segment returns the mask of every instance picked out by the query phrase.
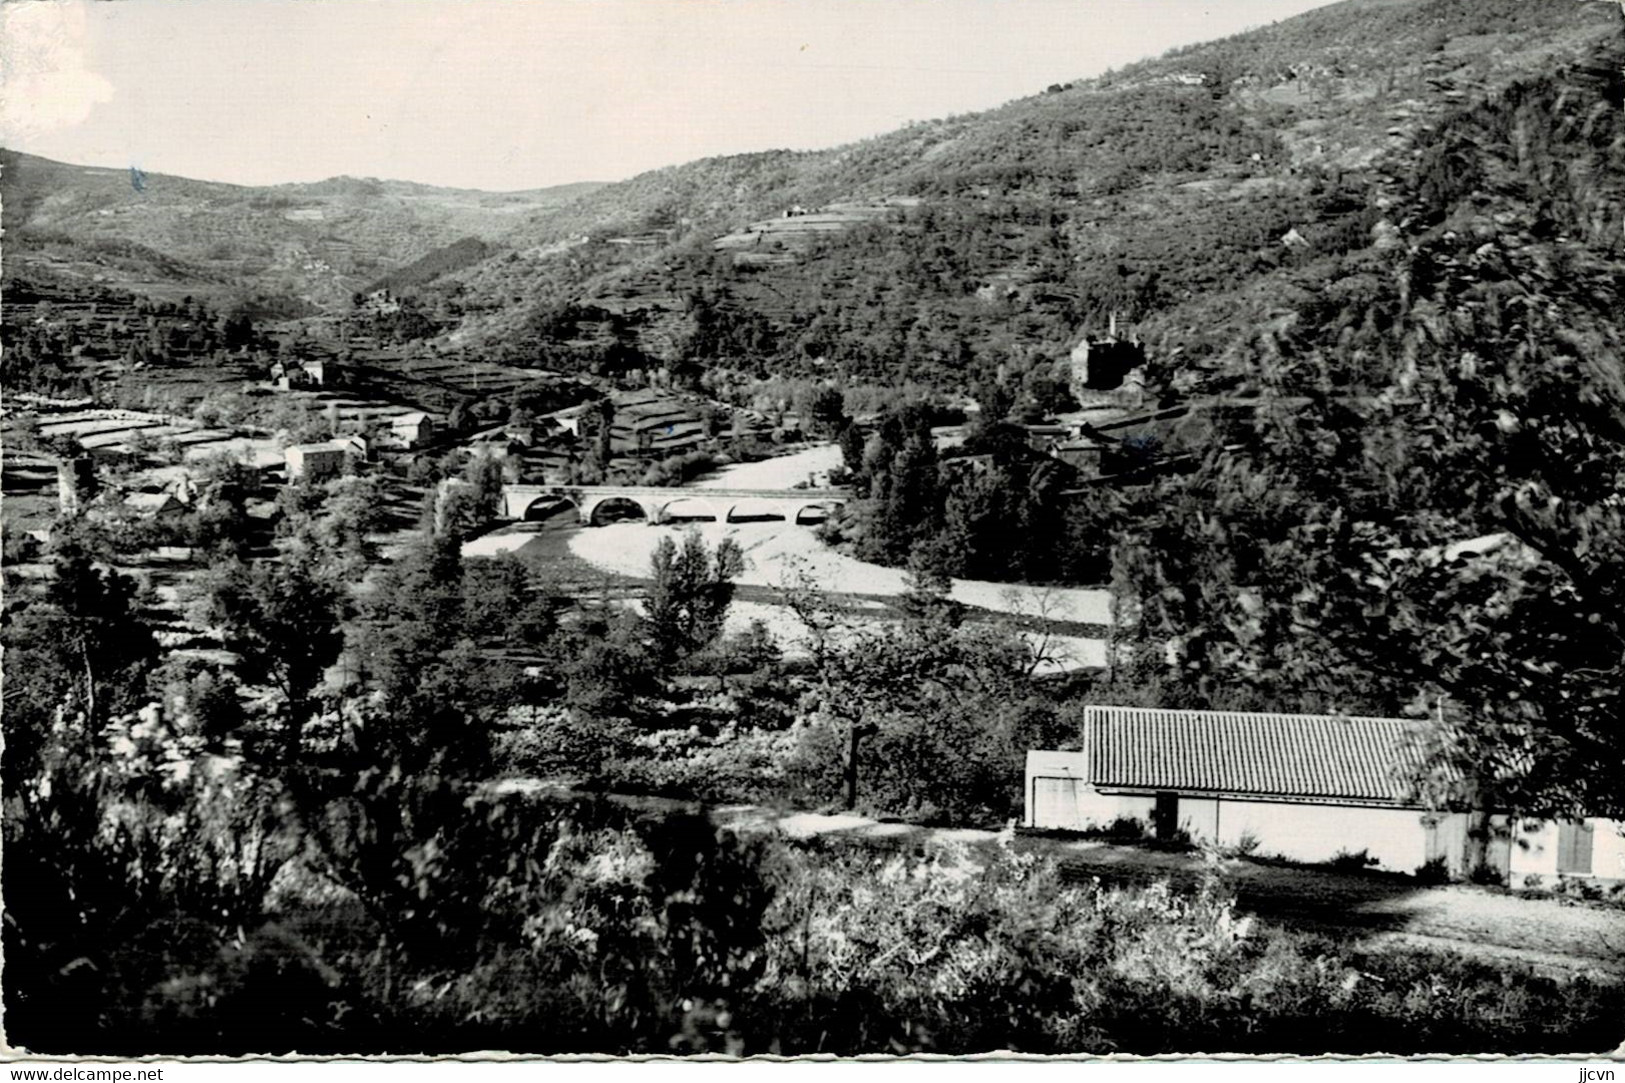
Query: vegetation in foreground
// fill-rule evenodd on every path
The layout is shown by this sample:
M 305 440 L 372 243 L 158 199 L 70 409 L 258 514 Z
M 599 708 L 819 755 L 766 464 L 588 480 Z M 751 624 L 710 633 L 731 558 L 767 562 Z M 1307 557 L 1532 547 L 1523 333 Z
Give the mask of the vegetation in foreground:
M 904 373 L 984 400 L 962 467 L 937 456 L 925 411 L 896 411 L 842 440 L 860 499 L 831 533 L 863 555 L 917 571 L 919 617 L 842 640 L 813 592 L 787 588 L 785 600 L 817 634 L 811 659 L 788 661 L 762 632 L 721 634 L 737 553 L 676 545 L 658 554 L 644 620 L 605 606 L 568 611 L 518 561 L 462 561 L 458 541 L 495 479 L 473 476 L 436 509 L 436 528 L 383 570 L 369 544 L 367 479 L 287 490 L 270 539 L 242 533 L 248 477 L 222 463 L 181 528 L 212 564 L 193 604 L 237 664 L 162 650 L 118 561 L 158 537 L 143 526 L 109 539 L 60 523 L 43 584 L 7 582 L 5 988 L 9 1037 L 39 1052 L 694 1051 L 736 1052 L 1542 1052 L 1613 1048 L 1624 1016 L 1619 988 L 1401 951 L 1373 954 L 1240 918 L 1218 879 L 1193 892 L 1065 886 L 1049 866 L 1006 853 L 884 856 L 738 837 L 686 815 L 636 816 L 619 803 L 499 794 L 507 776 L 563 773 L 615 791 L 849 807 L 931 823 L 999 823 L 1017 809 L 1020 753 L 1064 739 L 1082 700 L 1425 713 L 1436 722 L 1432 781 L 1468 776 L 1480 799 L 1540 815 L 1619 814 L 1625 521 L 1619 326 L 1620 76 L 1615 54 L 1586 47 L 1590 60 L 1491 87 L 1418 123 L 1421 152 L 1383 176 L 1303 169 L 1297 194 L 1249 182 L 1292 156 L 1267 108 L 1246 131 L 1220 124 L 1259 72 L 1203 71 L 1200 86 L 1156 84 L 1060 89 L 1007 115 L 1056 151 L 1053 176 L 994 162 L 973 139 L 915 179 L 927 205 L 809 254 L 795 280 L 853 302 L 768 316 L 721 292 L 691 294 L 680 317 L 635 328 L 600 319 L 580 290 L 609 258 L 553 263 L 514 349 L 610 379 L 653 368 L 636 332 L 678 322 L 676 369 L 718 392 L 772 363 L 884 382 Z M 999 422 L 1064 404 L 1052 346 L 1115 310 L 1150 334 L 1154 393 L 1255 401 L 1256 415 L 1139 451 L 1165 467 L 1120 492 L 1072 499 Z M 1106 686 L 1042 686 L 1028 645 L 987 625 L 957 625 L 937 588 L 951 574 L 1112 583 L 1123 617 Z M 254 339 L 244 309 L 216 316 L 186 303 L 152 312 L 128 363 L 218 360 Z M 1051 209 L 1075 203 L 1073 158 L 1105 144 L 1158 155 L 1086 182 L 1102 222 L 1141 200 L 1158 222 L 1102 252 Z M 1436 2 L 1395 9 L 1403 21 L 1448 16 L 1434 58 L 1471 25 L 1561 32 L 1558 6 Z M 48 393 L 83 394 L 69 341 L 26 332 L 1 378 Z M 1229 180 L 1267 206 L 1198 204 L 1166 216 L 1153 196 L 1190 178 Z M 983 295 L 1007 224 L 1025 257 L 1020 289 Z M 821 424 L 867 411 L 809 381 L 794 390 Z M 689 237 L 687 261 L 745 295 L 750 277 Z M 1170 140 L 1130 138 L 1144 102 L 1189 119 Z M 373 332 L 389 338 L 455 318 L 449 299 Z M 518 266 L 505 254 L 445 274 L 475 287 Z M 607 321 L 611 347 L 548 351 Z M 1502 540 L 1483 556 L 1451 556 L 1449 544 L 1489 534 Z M 1348 84 L 1304 69 L 1326 109 Z M 1217 47 L 1173 66 L 1235 58 Z M 1385 126 L 1375 104 L 1354 125 Z
M 648 683 L 714 665 L 734 554 L 690 542 L 658 553 L 647 618 L 593 626 L 535 596 L 516 561 L 460 561 L 455 536 L 426 536 L 373 583 L 346 584 L 355 563 L 332 516 L 347 487 L 335 482 L 330 502 L 287 500 L 280 562 L 242 565 L 226 549 L 199 599 L 268 698 L 244 698 L 230 675 L 162 653 L 138 621 L 131 584 L 67 540 L 54 555 L 56 575 L 8 616 L 13 674 L 7 704 L 5 937 L 8 1038 L 38 1053 L 447 1052 L 494 1048 L 547 1053 L 1195 1052 L 1556 1052 L 1616 1045 L 1625 988 L 1424 954 L 1369 952 L 1242 917 L 1216 874 L 1194 891 L 1066 885 L 1051 864 L 1004 849 L 895 855 L 730 833 L 699 813 L 637 811 L 624 799 L 554 798 L 501 785 L 522 736 L 531 750 L 612 779 L 635 764 L 688 764 L 666 786 L 694 786 L 731 757 L 667 757 L 648 711 Z M 766 763 L 789 793 L 842 795 L 842 737 L 862 733 L 863 800 L 954 823 L 984 816 L 1009 793 L 1026 726 L 1057 724 L 1042 697 L 1017 698 L 1030 657 L 1014 642 L 927 615 L 843 649 L 826 645 Z M 755 654 L 752 669 L 714 670 L 768 704 L 772 655 Z M 323 682 L 323 667 L 346 651 L 360 675 L 335 697 Z M 538 665 L 503 665 L 479 644 L 528 644 Z M 512 723 L 514 700 L 553 704 L 541 722 Z M 131 711 L 155 694 L 165 711 Z
M 1326 939 L 1285 932 L 1239 915 L 1216 876 L 1195 892 L 1067 886 L 1049 864 L 1005 850 L 896 856 L 736 837 L 695 816 L 639 816 L 606 802 L 479 796 L 457 785 L 365 775 L 323 807 L 308 809 L 302 854 L 271 874 L 294 842 L 244 776 L 173 780 L 97 816 L 96 781 L 59 774 L 52 812 L 35 796 L 8 836 L 8 1035 L 38 1053 L 449 1052 L 496 1048 L 539 1053 L 968 1053 L 1004 1049 L 1033 1052 L 1568 1052 L 1610 1049 L 1618 1042 L 1625 988 L 1541 977 L 1437 955 L 1367 954 Z

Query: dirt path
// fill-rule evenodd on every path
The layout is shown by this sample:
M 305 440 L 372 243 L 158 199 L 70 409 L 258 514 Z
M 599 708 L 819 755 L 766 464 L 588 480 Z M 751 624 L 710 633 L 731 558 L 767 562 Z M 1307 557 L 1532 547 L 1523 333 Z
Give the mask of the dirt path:
M 1340 874 L 1327 870 L 1262 864 L 1230 858 L 1220 863 L 1221 872 L 1236 891 L 1238 906 L 1274 923 L 1343 939 L 1354 936 L 1360 946 L 1376 949 L 1399 947 L 1453 951 L 1490 962 L 1522 963 L 1555 975 L 1585 974 L 1609 980 L 1625 980 L 1625 910 L 1569 903 L 1558 899 L 1520 897 L 1467 885 L 1424 886 L 1402 876 Z M 1056 859 L 1066 879 L 1128 885 L 1167 879 L 1179 885 L 1194 885 L 1206 869 L 1202 854 L 1163 852 L 1086 840 L 1017 836 L 1014 846 Z M 944 830 L 881 822 L 854 815 L 780 814 L 757 808 L 718 809 L 718 820 L 739 830 L 775 830 L 793 837 L 841 837 L 880 847 L 914 847 L 934 841 L 959 841 L 974 846 L 996 845 L 999 833 L 985 830 Z

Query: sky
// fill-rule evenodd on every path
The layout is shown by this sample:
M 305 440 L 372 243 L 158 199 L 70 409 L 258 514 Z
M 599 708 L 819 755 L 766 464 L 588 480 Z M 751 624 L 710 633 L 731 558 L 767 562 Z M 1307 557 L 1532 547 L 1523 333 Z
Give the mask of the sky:
M 1189 43 L 1220 37 L 1320 6 L 1327 0 L 112 0 L 3 0 L 0 4 L 0 142 L 11 148 L 71 162 L 258 185 L 350 174 L 498 191 L 590 180 L 610 181 L 702 157 L 778 148 L 813 149 L 839 145 L 924 120 L 988 108 Z

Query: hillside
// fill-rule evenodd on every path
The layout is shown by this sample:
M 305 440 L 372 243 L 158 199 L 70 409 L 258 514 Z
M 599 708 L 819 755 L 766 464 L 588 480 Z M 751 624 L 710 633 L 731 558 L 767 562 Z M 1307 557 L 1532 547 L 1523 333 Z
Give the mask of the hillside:
M 43 274 L 159 296 L 240 294 L 319 306 L 335 304 L 390 272 L 441 247 L 466 239 L 497 243 L 517 228 L 596 187 L 590 183 L 511 193 L 489 193 L 368 179 L 336 178 L 320 182 L 255 188 L 119 169 L 72 165 L 10 151 L 0 151 L 0 192 L 7 243 L 7 274 Z
M 766 375 L 893 387 L 910 382 L 961 393 L 979 380 L 1014 380 L 1030 399 L 1057 385 L 1058 365 L 1083 333 L 1102 331 L 1112 314 L 1152 346 L 1164 390 L 1186 389 L 1219 363 L 1239 333 L 1280 322 L 1331 286 L 1345 257 L 1400 227 L 1384 215 L 1451 122 L 1538 75 L 1596 63 L 1622 36 L 1618 6 L 1571 0 L 1346 0 L 1266 28 L 1184 50 L 979 113 L 926 122 L 849 146 L 814 152 L 768 151 L 676 165 L 622 182 L 496 194 L 351 178 L 254 189 L 148 174 L 137 191 L 127 171 L 70 166 L 6 152 L 3 178 L 9 274 L 54 274 L 162 296 L 254 294 L 284 314 L 344 312 L 352 292 L 387 287 L 433 317 L 412 330 L 469 355 L 611 376 L 642 368 L 683 369 L 720 389 Z
M 621 364 L 641 364 L 624 349 L 630 342 L 660 365 L 696 359 L 708 368 L 893 384 L 909 379 L 962 388 L 967 373 L 1050 366 L 1087 329 L 1101 330 L 1113 311 L 1168 355 L 1209 362 L 1242 330 L 1276 318 L 1321 288 L 1343 254 L 1369 245 L 1398 180 L 1416 168 L 1441 125 L 1528 78 L 1587 61 L 1619 41 L 1622 18 L 1614 4 L 1506 0 L 1348 0 L 1268 28 L 1192 48 L 982 113 L 919 124 L 861 143 L 822 152 L 772 152 L 701 161 L 602 187 L 515 231 L 512 250 L 441 280 L 466 315 L 457 342 L 559 367 L 598 367 L 617 345 Z

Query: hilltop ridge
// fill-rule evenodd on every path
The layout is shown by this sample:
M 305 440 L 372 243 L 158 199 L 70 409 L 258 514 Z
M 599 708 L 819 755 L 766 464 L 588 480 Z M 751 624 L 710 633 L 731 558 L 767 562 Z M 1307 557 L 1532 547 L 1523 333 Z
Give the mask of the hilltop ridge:
M 770 150 L 674 165 L 615 183 L 489 194 L 351 177 L 254 189 L 154 176 L 139 195 L 120 171 L 74 167 L 6 152 L 4 181 L 10 274 L 62 274 L 148 293 L 247 293 L 290 301 L 289 312 L 343 314 L 352 292 L 384 286 L 409 293 L 435 317 L 423 331 L 437 346 L 519 363 L 603 374 L 700 362 L 720 381 L 772 373 L 849 382 L 964 384 L 967 373 L 1054 366 L 1087 328 L 1102 329 L 1112 313 L 1165 354 L 1196 362 L 1221 354 L 1238 330 L 1279 320 L 1318 289 L 1343 255 L 1371 244 L 1402 179 L 1417 170 L 1441 126 L 1536 74 L 1599 62 L 1622 36 L 1616 4 L 1514 0 L 1346 0 L 1291 19 L 1047 90 L 988 111 L 933 120 L 827 151 Z
M 412 182 L 349 177 L 258 187 L 192 179 L 155 172 L 71 164 L 0 148 L 0 191 L 7 242 L 7 273 L 53 276 L 159 296 L 247 294 L 272 299 L 295 311 L 343 304 L 352 292 L 441 247 L 468 238 L 497 243 L 527 217 L 542 214 L 597 187 L 590 183 L 504 193 L 433 187 Z

